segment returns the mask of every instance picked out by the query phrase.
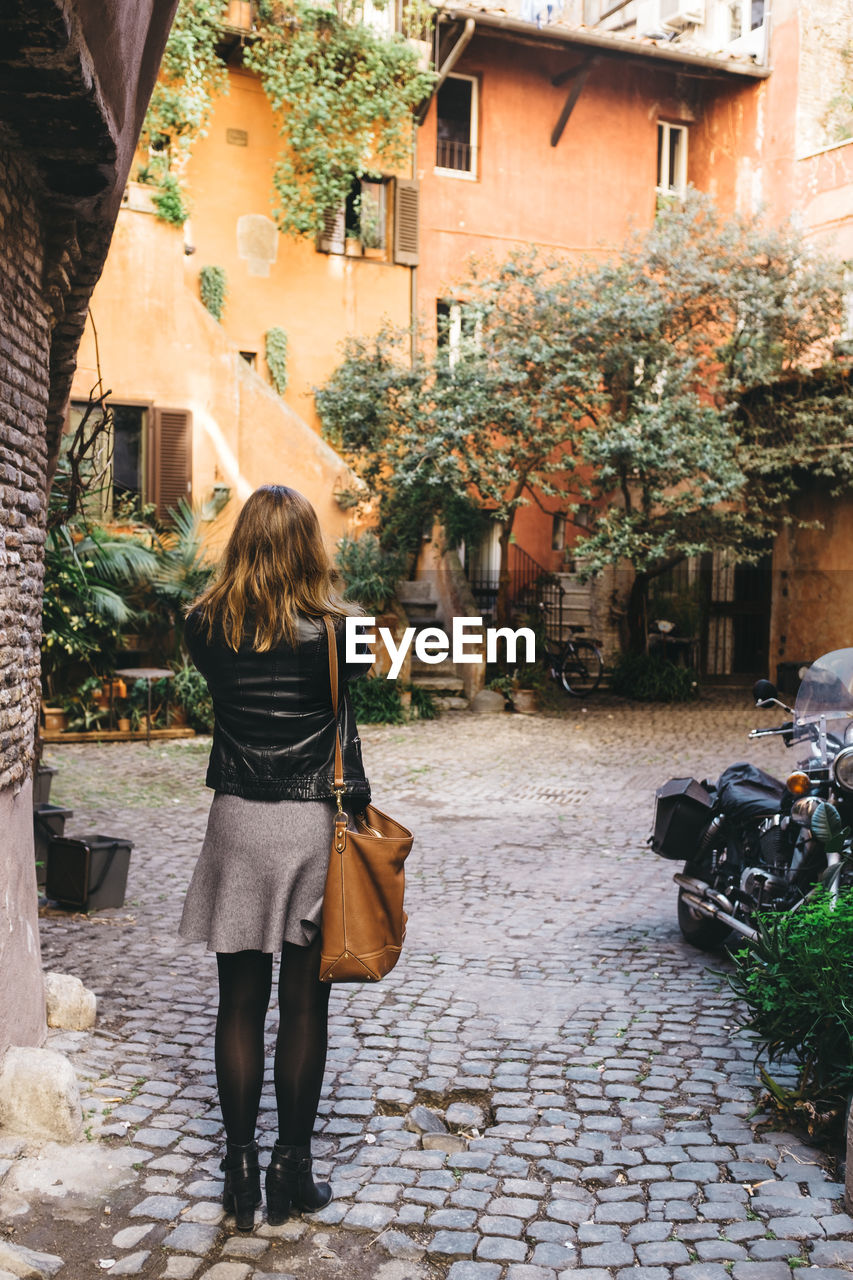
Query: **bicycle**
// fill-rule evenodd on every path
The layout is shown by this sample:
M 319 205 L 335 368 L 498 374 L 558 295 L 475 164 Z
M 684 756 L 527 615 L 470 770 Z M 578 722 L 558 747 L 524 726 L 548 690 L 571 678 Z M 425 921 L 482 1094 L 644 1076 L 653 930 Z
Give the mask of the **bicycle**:
M 540 600 L 539 607 L 545 633 L 544 652 L 544 663 L 552 679 L 560 683 L 568 694 L 578 697 L 595 691 L 600 683 L 603 671 L 603 658 L 596 641 L 582 636 L 584 625 L 567 624 L 568 638 L 564 641 L 554 641 L 547 634 L 545 622 L 549 606 Z

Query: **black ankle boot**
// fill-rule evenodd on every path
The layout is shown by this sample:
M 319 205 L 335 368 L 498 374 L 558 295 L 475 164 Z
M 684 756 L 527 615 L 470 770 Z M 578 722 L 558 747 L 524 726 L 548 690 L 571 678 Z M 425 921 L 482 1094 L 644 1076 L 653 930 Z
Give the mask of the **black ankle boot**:
M 279 1225 L 286 1220 L 291 1209 L 300 1212 L 315 1212 L 330 1202 L 332 1195 L 330 1186 L 325 1183 L 315 1183 L 312 1176 L 312 1161 L 309 1144 L 304 1146 L 290 1146 L 275 1142 L 266 1176 L 267 1217 L 270 1225 Z
M 254 1226 L 254 1210 L 261 1202 L 260 1179 L 257 1142 L 253 1142 L 243 1145 L 227 1143 L 225 1156 L 219 1165 L 225 1174 L 223 1194 L 223 1207 L 235 1213 L 237 1229 L 250 1232 Z

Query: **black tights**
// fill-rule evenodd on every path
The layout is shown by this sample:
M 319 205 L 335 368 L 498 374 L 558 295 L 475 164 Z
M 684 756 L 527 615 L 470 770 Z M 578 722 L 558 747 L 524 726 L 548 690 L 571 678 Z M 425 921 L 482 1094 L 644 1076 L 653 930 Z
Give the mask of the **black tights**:
M 279 1141 L 290 1146 L 309 1144 L 319 1103 L 326 1058 L 329 984 L 319 982 L 320 936 L 307 948 L 284 943 L 279 974 L 279 1024 L 274 1063 L 274 1077 L 279 1123 Z M 242 1145 L 254 1140 L 264 1072 L 264 1025 L 272 986 L 272 955 L 249 949 L 231 954 L 217 953 L 220 997 L 215 1039 L 215 1062 L 218 1088 L 227 1141 Z

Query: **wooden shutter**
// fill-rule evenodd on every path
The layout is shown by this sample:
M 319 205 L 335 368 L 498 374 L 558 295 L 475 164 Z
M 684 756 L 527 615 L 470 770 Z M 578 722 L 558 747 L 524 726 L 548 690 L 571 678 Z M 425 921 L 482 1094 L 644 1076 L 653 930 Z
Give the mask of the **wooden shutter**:
M 183 410 L 154 408 L 151 413 L 152 430 L 149 439 L 148 491 L 147 500 L 155 504 L 158 518 L 166 519 L 170 510 L 177 508 L 181 498 L 191 503 L 192 449 L 192 417 L 188 411 Z
M 345 225 L 346 211 L 345 204 L 341 202 L 339 206 L 327 211 L 324 217 L 324 227 L 317 240 L 317 247 L 319 251 L 328 253 L 341 254 L 345 253 Z
M 394 261 L 399 265 L 417 266 L 419 261 L 419 185 L 415 180 L 396 178 L 395 185 L 394 229 Z

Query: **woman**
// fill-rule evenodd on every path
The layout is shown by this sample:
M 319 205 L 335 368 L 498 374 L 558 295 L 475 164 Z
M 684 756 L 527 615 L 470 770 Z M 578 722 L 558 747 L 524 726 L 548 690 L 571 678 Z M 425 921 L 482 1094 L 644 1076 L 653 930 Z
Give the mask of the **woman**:
M 186 941 L 203 941 L 218 954 L 219 1002 L 215 1040 L 216 1076 L 226 1135 L 224 1205 L 235 1213 L 239 1230 L 251 1230 L 261 1197 L 256 1126 L 264 1069 L 264 1023 L 271 992 L 273 952 L 282 952 L 278 988 L 280 1019 L 274 1065 L 279 1130 L 265 1180 L 269 1223 L 283 1223 L 290 1210 L 315 1211 L 332 1199 L 329 1186 L 312 1179 L 310 1145 L 326 1059 L 329 985 L 319 982 L 321 909 L 333 828 L 333 775 L 336 727 L 331 697 L 325 615 L 334 620 L 344 693 L 339 716 L 347 803 L 363 809 L 370 795 L 346 684 L 360 669 L 345 663 L 342 620 L 349 611 L 338 595 L 315 512 L 304 496 L 284 486 L 264 485 L 250 496 L 238 517 L 215 580 L 193 605 L 186 620 L 186 639 L 192 659 L 208 681 L 216 718 L 206 784 L 215 790 L 203 847 L 187 895 L 179 932 Z

